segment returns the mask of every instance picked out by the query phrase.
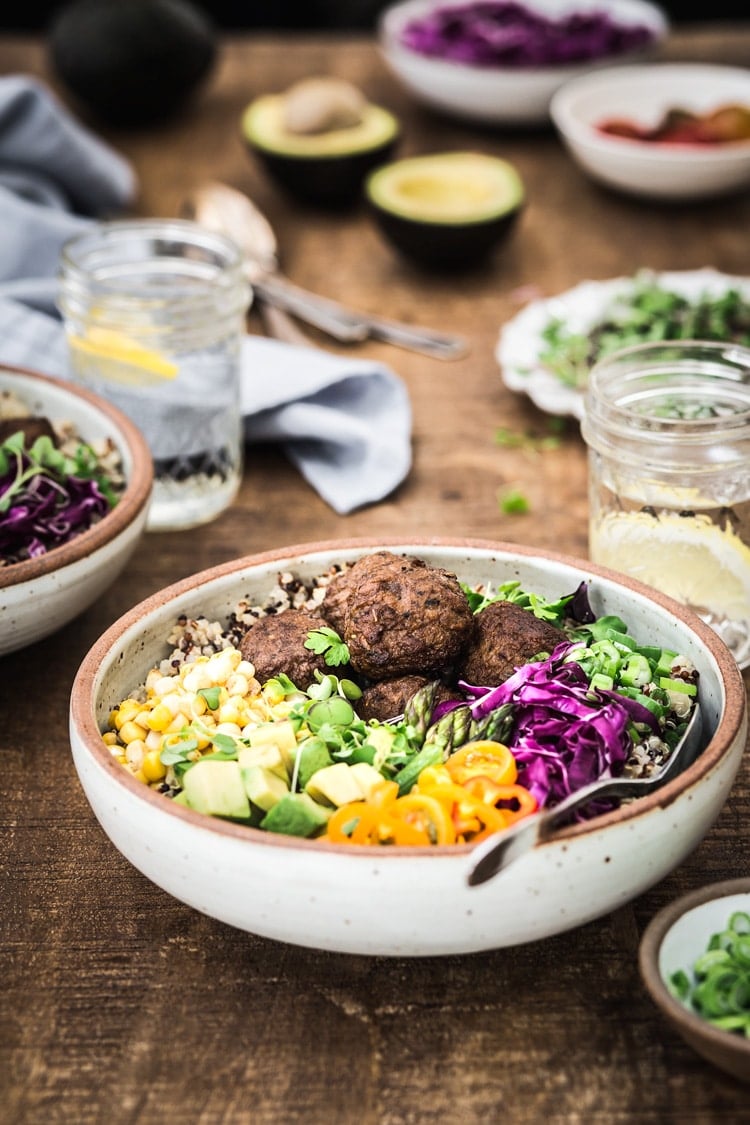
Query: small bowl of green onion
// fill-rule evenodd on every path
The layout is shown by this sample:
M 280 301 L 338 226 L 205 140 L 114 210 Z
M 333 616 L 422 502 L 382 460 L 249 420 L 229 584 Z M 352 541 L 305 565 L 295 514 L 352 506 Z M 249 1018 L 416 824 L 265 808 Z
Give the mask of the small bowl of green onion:
M 741 1081 L 750 1082 L 750 878 L 741 878 L 710 885 L 687 894 L 664 908 L 653 918 L 643 935 L 639 955 L 641 975 L 649 993 L 673 1027 L 692 1048 L 711 1063 Z

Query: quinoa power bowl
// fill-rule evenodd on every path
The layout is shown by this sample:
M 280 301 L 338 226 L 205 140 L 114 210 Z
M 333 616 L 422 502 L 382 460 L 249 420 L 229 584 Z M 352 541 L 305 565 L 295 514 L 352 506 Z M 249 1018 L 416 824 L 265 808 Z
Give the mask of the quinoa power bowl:
M 687 656 L 631 634 L 628 622 L 615 615 L 594 615 L 587 581 L 550 600 L 511 578 L 491 586 L 464 583 L 452 572 L 413 555 L 377 550 L 306 580 L 285 570 L 263 601 L 240 600 L 226 622 L 199 616 L 177 619 L 167 639 L 169 654 L 111 710 L 103 737 L 113 757 L 143 784 L 197 812 L 270 832 L 342 844 L 427 846 L 472 843 L 556 803 L 595 779 L 622 775 L 645 776 L 664 763 L 688 722 L 697 696 L 698 674 Z M 587 810 L 591 816 L 609 810 L 612 804 Z

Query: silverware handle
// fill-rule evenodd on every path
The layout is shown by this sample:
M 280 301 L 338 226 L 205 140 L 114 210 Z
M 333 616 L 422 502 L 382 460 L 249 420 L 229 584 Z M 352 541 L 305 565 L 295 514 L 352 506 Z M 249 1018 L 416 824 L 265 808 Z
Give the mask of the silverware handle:
M 279 275 L 256 280 L 253 284 L 259 298 L 279 307 L 327 333 L 342 342 L 361 342 L 370 337 L 440 359 L 454 359 L 466 353 L 468 344 L 460 338 L 351 309 L 338 302 L 303 289 Z
M 373 316 L 367 315 L 366 319 L 369 329 L 370 336 L 388 343 L 444 360 L 456 359 L 467 353 L 468 344 L 461 338 L 444 334 L 419 326 L 414 326 Z
M 280 277 L 257 279 L 252 285 L 259 299 L 284 310 L 342 342 L 361 342 L 367 338 L 368 328 L 363 318 L 351 313 L 335 302 L 305 290 Z
M 615 778 L 594 782 L 572 794 L 551 810 L 530 815 L 509 828 L 495 834 L 482 841 L 472 853 L 467 878 L 469 886 L 480 885 L 508 866 L 538 842 L 548 837 L 571 813 L 597 799 L 620 798 L 646 795 L 664 786 L 693 760 L 694 752 L 698 747 L 702 731 L 702 711 L 697 703 L 688 726 L 660 772 L 648 778 Z

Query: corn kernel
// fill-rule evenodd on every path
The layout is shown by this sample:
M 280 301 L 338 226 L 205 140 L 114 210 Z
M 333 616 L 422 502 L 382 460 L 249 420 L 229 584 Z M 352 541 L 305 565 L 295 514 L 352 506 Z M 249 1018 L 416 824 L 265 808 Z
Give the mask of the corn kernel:
M 280 684 L 276 681 L 269 681 L 263 687 L 262 694 L 269 706 L 274 706 L 281 702 L 284 698 L 285 694 Z
M 126 759 L 131 768 L 140 769 L 146 754 L 146 749 L 145 744 L 141 741 L 134 741 L 128 744 L 126 751 Z
M 146 733 L 144 728 L 137 723 L 131 720 L 123 723 L 119 731 L 120 740 L 127 745 L 134 741 L 141 741 Z
M 155 731 L 149 731 L 147 735 L 145 736 L 144 741 L 148 751 L 161 751 L 163 739 L 163 735 L 159 732 Z
M 141 765 L 141 769 L 146 778 L 150 782 L 161 781 L 166 775 L 167 770 L 165 765 L 161 762 L 158 751 L 150 751 L 144 757 Z
M 180 713 L 182 708 L 183 702 L 181 695 L 174 689 L 175 686 L 173 681 L 172 686 L 172 691 L 162 696 L 160 701 L 162 706 L 166 707 L 170 712 L 173 717 Z
M 244 675 L 249 680 L 255 680 L 255 666 L 249 661 L 242 659 L 235 670 L 238 674 Z
M 196 694 L 190 701 L 189 709 L 192 717 L 197 718 L 205 715 L 208 709 L 208 706 L 203 696 Z
M 178 732 L 189 725 L 190 721 L 182 712 L 177 712 L 165 729 L 167 733 L 171 733 Z
M 235 696 L 244 697 L 250 692 L 250 685 L 247 677 L 236 672 L 228 678 L 226 685 L 227 691 L 230 696 Z
M 147 784 L 147 780 L 141 769 L 135 771 L 133 775 L 135 779 L 143 783 Z
M 117 734 L 113 731 L 108 731 L 103 734 L 103 740 L 106 745 L 111 746 L 117 746 L 119 742 Z
M 151 689 L 154 696 L 162 698 L 175 690 L 175 678 L 171 676 L 160 676 L 151 684 Z
M 122 701 L 115 713 L 113 725 L 120 729 L 127 722 L 132 720 L 139 712 L 143 706 L 137 701 L 129 698 Z
M 190 692 L 195 692 L 213 686 L 213 681 L 207 666 L 208 660 L 201 661 L 203 662 L 192 664 L 181 679 L 186 690 Z
M 246 710 L 243 706 L 243 700 L 239 697 L 233 696 L 220 706 L 218 713 L 218 717 L 219 725 L 227 723 L 230 723 L 241 727 L 247 719 Z
M 173 717 L 172 711 L 165 703 L 160 702 L 151 710 L 146 719 L 145 724 L 150 731 L 158 732 L 163 731 L 168 727 Z

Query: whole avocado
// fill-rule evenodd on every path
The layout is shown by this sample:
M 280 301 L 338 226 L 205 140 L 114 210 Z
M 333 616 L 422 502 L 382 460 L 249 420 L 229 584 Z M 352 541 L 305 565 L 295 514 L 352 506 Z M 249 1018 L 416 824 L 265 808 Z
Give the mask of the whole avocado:
M 60 11 L 50 27 L 48 42 L 51 64 L 60 82 L 91 114 L 107 124 L 123 127 L 136 127 L 158 122 L 175 114 L 211 71 L 217 56 L 217 39 L 212 24 L 202 10 L 186 0 L 75 0 Z

